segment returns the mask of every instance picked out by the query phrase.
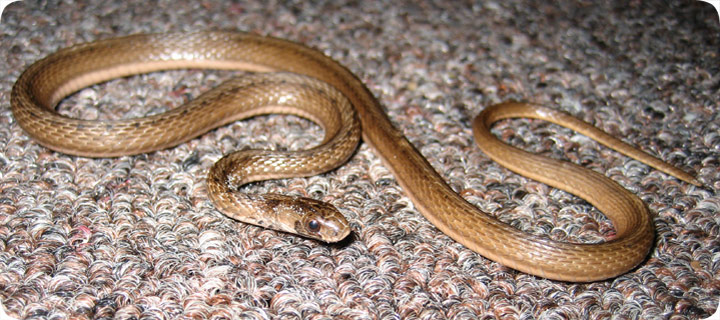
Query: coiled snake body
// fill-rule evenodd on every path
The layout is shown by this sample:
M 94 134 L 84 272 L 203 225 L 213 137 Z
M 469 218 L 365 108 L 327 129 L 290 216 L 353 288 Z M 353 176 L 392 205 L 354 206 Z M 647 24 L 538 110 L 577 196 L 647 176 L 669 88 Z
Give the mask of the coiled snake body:
M 507 103 L 486 108 L 474 121 L 475 138 L 482 150 L 494 160 L 516 172 L 577 195 L 594 205 L 613 221 L 617 235 L 613 240 L 598 244 L 580 244 L 559 242 L 524 233 L 478 210 L 453 191 L 424 158 L 391 123 L 381 106 L 369 91 L 349 70 L 317 51 L 285 40 L 232 32 L 201 32 L 185 34 L 137 35 L 83 44 L 61 50 L 31 65 L 16 82 L 11 97 L 12 111 L 20 126 L 39 143 L 51 149 L 70 154 L 93 157 L 106 157 L 143 153 L 176 145 L 229 122 L 264 113 L 289 113 L 312 119 L 324 128 L 326 136 L 320 146 L 301 152 L 250 151 L 228 155 L 214 165 L 208 176 L 208 191 L 218 210 L 238 220 L 327 241 L 339 241 L 351 231 L 347 222 L 332 206 L 317 201 L 272 195 L 246 195 L 236 191 L 238 186 L 251 181 L 284 177 L 313 175 L 333 169 L 346 161 L 356 148 L 361 130 L 363 140 L 376 150 L 421 213 L 440 230 L 462 244 L 488 258 L 518 270 L 543 277 L 568 281 L 593 281 L 613 277 L 628 271 L 644 259 L 653 243 L 654 229 L 650 214 L 641 200 L 605 176 L 572 164 L 537 156 L 504 144 L 490 133 L 489 126 L 497 120 L 514 117 L 539 118 L 570 127 L 619 151 L 690 183 L 699 184 L 693 177 L 622 142 L 566 114 L 539 106 L 522 103 Z M 247 78 L 233 79 L 183 106 L 162 114 L 140 119 L 101 121 L 71 119 L 55 113 L 55 106 L 67 95 L 89 85 L 128 75 L 180 68 L 238 69 L 263 72 L 280 71 L 285 73 L 260 73 Z

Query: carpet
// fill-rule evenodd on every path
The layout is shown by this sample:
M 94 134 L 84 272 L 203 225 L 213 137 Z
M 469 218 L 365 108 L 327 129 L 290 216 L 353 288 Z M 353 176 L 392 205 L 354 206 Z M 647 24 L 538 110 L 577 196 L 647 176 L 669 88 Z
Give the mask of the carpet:
M 0 299 L 9 317 L 20 319 L 636 319 L 703 319 L 717 312 L 720 296 L 720 116 L 720 23 L 713 7 L 701 1 L 350 1 L 138 1 L 24 1 L 10 3 L 0 19 L 0 72 Z M 293 116 L 263 116 L 222 127 L 176 147 L 143 155 L 104 159 L 77 157 L 50 151 L 30 139 L 15 122 L 10 110 L 10 89 L 21 72 L 36 60 L 71 44 L 135 33 L 201 30 L 239 30 L 294 40 L 320 50 L 352 70 L 378 98 L 393 121 L 456 191 L 477 207 L 526 232 L 566 241 L 597 242 L 613 238 L 612 224 L 584 200 L 517 175 L 489 160 L 472 142 L 471 121 L 484 107 L 507 100 L 529 101 L 564 110 L 660 158 L 695 174 L 706 187 L 688 185 L 607 149 L 581 135 L 542 121 L 522 119 L 500 121 L 492 131 L 509 144 L 554 158 L 566 159 L 607 175 L 646 202 L 656 227 L 656 239 L 647 260 L 627 274 L 594 283 L 566 283 L 524 274 L 484 258 L 450 239 L 422 217 L 372 149 L 364 142 L 347 164 L 326 174 L 307 178 L 262 182 L 244 188 L 251 192 L 273 192 L 307 196 L 335 204 L 347 217 L 354 231 L 344 243 L 331 245 L 239 223 L 217 212 L 208 198 L 204 180 L 210 166 L 224 154 L 240 149 L 259 148 L 299 150 L 320 142 L 323 131 L 311 122 Z M 64 100 L 58 108 L 63 114 L 84 119 L 117 119 L 148 115 L 176 107 L 238 73 L 200 70 L 181 70 L 128 77 L 84 89 Z

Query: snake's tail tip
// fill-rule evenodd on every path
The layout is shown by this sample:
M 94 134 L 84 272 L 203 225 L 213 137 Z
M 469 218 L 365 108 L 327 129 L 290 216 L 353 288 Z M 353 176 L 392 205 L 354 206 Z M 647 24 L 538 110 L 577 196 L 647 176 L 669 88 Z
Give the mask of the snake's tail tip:
M 705 185 L 700 181 L 696 178 L 691 176 L 683 180 L 682 178 L 682 180 L 695 186 L 701 188 L 707 188 L 707 186 Z
M 697 187 L 703 188 L 706 187 L 704 184 L 693 175 L 682 170 L 674 168 L 676 170 L 666 171 L 664 172 L 668 173 L 678 179 L 685 182 L 693 185 Z

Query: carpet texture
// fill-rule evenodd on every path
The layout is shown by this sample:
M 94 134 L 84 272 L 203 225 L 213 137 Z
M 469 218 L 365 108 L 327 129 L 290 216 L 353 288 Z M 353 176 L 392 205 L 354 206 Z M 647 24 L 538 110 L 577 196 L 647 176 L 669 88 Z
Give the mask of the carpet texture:
M 0 299 L 10 317 L 24 319 L 563 319 L 703 319 L 715 313 L 720 295 L 720 107 L 720 24 L 713 6 L 699 1 L 512 1 L 370 1 L 282 2 L 102 0 L 94 1 L 24 1 L 7 6 L 0 23 L 0 146 Z M 218 213 L 208 199 L 204 180 L 211 165 L 225 153 L 246 148 L 302 149 L 319 142 L 323 131 L 311 122 L 290 116 L 264 116 L 222 127 L 177 147 L 137 156 L 101 160 L 69 156 L 40 147 L 19 128 L 10 111 L 10 89 L 21 72 L 35 61 L 67 45 L 134 33 L 197 30 L 240 30 L 289 39 L 317 48 L 354 71 L 382 103 L 390 117 L 458 193 L 475 205 L 524 231 L 566 241 L 594 242 L 612 239 L 612 224 L 584 200 L 516 175 L 492 162 L 473 144 L 470 120 L 488 105 L 511 99 L 542 103 L 568 112 L 698 176 L 706 188 L 693 187 L 602 147 L 585 137 L 545 122 L 520 119 L 499 122 L 493 131 L 505 141 L 530 151 L 571 161 L 603 173 L 639 196 L 650 207 L 657 231 L 654 246 L 646 261 L 633 271 L 608 281 L 580 284 L 551 281 L 515 271 L 480 256 L 441 233 L 418 213 L 388 170 L 365 143 L 343 167 L 316 177 L 264 182 L 245 187 L 250 192 L 277 192 L 311 197 L 336 204 L 352 223 L 352 238 L 333 246 L 236 222 Z M 189 70 L 156 73 L 116 80 L 79 91 L 61 103 L 59 110 L 66 115 L 88 119 L 112 119 L 145 116 L 175 107 L 237 73 Z

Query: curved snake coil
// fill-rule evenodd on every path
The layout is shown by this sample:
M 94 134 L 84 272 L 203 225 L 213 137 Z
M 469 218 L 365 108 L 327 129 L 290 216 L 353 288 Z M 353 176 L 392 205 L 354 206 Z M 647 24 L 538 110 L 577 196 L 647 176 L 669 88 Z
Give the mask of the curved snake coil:
M 270 112 L 291 113 L 311 119 L 325 128 L 326 136 L 321 146 L 298 153 L 272 153 L 268 151 L 253 151 L 228 155 L 213 166 L 208 177 L 208 191 L 217 208 L 230 217 L 247 222 L 328 241 L 338 241 L 350 232 L 347 222 L 331 206 L 315 201 L 271 195 L 248 196 L 235 191 L 240 184 L 263 179 L 310 175 L 330 170 L 346 161 L 358 144 L 358 117 L 362 131 L 362 137 L 382 158 L 419 211 L 442 232 L 483 256 L 515 269 L 546 278 L 569 281 L 593 281 L 617 276 L 636 266 L 645 258 L 655 238 L 650 213 L 640 199 L 604 176 L 579 166 L 534 155 L 506 145 L 491 134 L 489 128 L 494 121 L 511 117 L 535 117 L 568 126 L 630 156 L 693 184 L 700 184 L 693 177 L 563 113 L 524 103 L 507 103 L 486 108 L 474 122 L 475 138 L 482 150 L 497 162 L 519 173 L 577 195 L 594 205 L 612 220 L 618 234 L 613 240 L 598 244 L 563 243 L 524 233 L 482 212 L 464 200 L 450 188 L 425 159 L 391 123 L 382 107 L 365 86 L 347 69 L 318 51 L 284 40 L 234 32 L 202 32 L 185 34 L 137 35 L 83 44 L 61 50 L 31 65 L 16 82 L 11 97 L 12 111 L 20 126 L 39 143 L 51 149 L 70 154 L 93 157 L 106 157 L 143 153 L 176 145 L 217 127 L 242 118 Z M 238 69 L 263 72 L 284 71 L 293 74 L 264 74 L 228 82 L 185 105 L 163 114 L 146 118 L 110 121 L 91 121 L 66 118 L 56 113 L 55 106 L 67 95 L 89 85 L 128 75 L 180 68 Z

